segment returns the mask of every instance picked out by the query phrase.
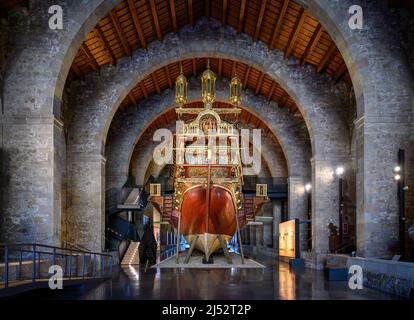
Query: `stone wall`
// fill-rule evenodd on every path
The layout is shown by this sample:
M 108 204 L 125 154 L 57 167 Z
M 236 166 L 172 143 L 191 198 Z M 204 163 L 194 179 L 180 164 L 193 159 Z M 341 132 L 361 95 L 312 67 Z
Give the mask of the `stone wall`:
M 136 106 L 132 106 L 125 111 L 117 113 L 112 122 L 107 143 L 106 153 L 108 161 L 107 178 L 107 189 L 122 187 L 128 176 L 130 160 L 134 149 L 144 129 L 162 113 L 172 109 L 175 103 L 174 90 L 167 89 L 163 92 Z M 283 146 L 276 147 L 279 151 L 283 150 L 286 156 L 288 167 L 280 166 L 281 162 L 280 153 L 265 157 L 267 162 L 272 168 L 273 177 L 286 176 L 289 170 L 296 176 L 309 177 L 309 168 L 310 150 L 309 139 L 305 125 L 301 117 L 293 114 L 286 109 L 278 108 L 275 103 L 270 103 L 262 97 L 257 97 L 247 89 L 244 93 L 243 109 L 253 113 L 266 122 Z M 190 79 L 189 86 L 189 101 L 198 101 L 200 92 L 200 81 L 195 79 Z M 226 101 L 228 94 L 228 82 L 220 80 L 216 85 L 216 91 L 217 99 Z M 263 140 L 276 139 L 263 136 Z M 263 145 L 264 151 L 271 141 Z M 267 155 L 272 151 L 268 150 Z
M 1 110 L 3 110 L 3 92 L 4 80 L 6 65 L 7 55 L 8 33 L 8 23 L 7 19 L 1 19 L 0 17 L 0 102 Z
M 244 62 L 266 73 L 281 84 L 296 102 L 303 116 L 311 140 L 313 160 L 312 180 L 313 185 L 314 249 L 320 253 L 327 250 L 327 223 L 331 220 L 336 223 L 337 200 L 335 166 L 350 165 L 350 134 L 344 114 L 341 89 L 326 76 L 318 74 L 309 66 L 303 68 L 293 59 L 285 60 L 282 53 L 267 48 L 263 43 L 253 42 L 247 35 L 239 35 L 231 28 L 222 26 L 216 21 L 202 20 L 193 27 L 186 26 L 177 34 L 167 35 L 164 40 L 151 43 L 146 50 L 137 50 L 131 58 L 123 58 L 117 65 L 103 68 L 100 75 L 95 73 L 88 75 L 86 85 L 80 92 L 69 134 L 68 169 L 70 178 L 69 203 L 74 238 L 84 236 L 87 243 L 100 237 L 104 179 L 103 172 L 106 136 L 115 111 L 132 87 L 156 69 L 183 58 L 214 56 Z M 61 114 L 62 94 L 66 77 L 74 56 L 85 35 L 118 1 L 67 2 L 64 8 L 67 13 L 65 30 L 57 32 L 47 29 L 47 4 L 43 1 L 33 0 L 31 18 L 16 15 L 10 29 L 10 60 L 5 71 L 2 92 L 1 138 L 3 173 L 7 173 L 0 191 L 2 198 L 2 241 L 55 241 L 54 236 L 59 231 L 56 225 L 60 219 L 62 198 L 62 160 L 65 156 L 63 149 Z M 365 28 L 361 31 L 349 30 L 346 13 L 353 2 L 349 0 L 327 2 L 323 0 L 302 0 L 306 7 L 330 33 L 344 57 L 351 74 L 355 91 L 357 114 L 354 130 L 358 234 L 358 253 L 367 256 L 381 256 L 395 253 L 398 238 L 397 199 L 392 173 L 399 147 L 407 150 L 408 167 L 413 168 L 413 81 L 410 67 L 413 52 L 407 52 L 392 28 L 392 17 L 387 16 L 386 1 L 364 2 Z M 91 224 L 97 226 L 92 237 L 87 232 Z M 277 120 L 275 114 L 270 113 L 268 117 Z
M 409 150 L 413 143 L 413 111 L 412 107 L 414 99 L 413 78 L 407 58 L 402 45 L 391 26 L 393 18 L 389 15 L 388 2 L 384 0 L 364 2 L 364 30 L 353 30 L 349 28 L 347 11 L 355 3 L 351 0 L 346 0 L 339 2 L 327 2 L 323 0 L 303 0 L 309 10 L 327 30 L 341 52 L 344 58 L 351 75 L 357 103 L 357 112 L 358 118 L 355 124 L 356 135 L 357 175 L 357 236 L 358 253 L 368 257 L 378 257 L 390 255 L 398 251 L 398 212 L 396 188 L 392 176 L 392 170 L 395 165 L 399 147 Z
M 36 242 L 58 244 L 60 240 L 58 235 L 61 223 L 62 171 L 59 163 L 63 153 L 61 148 L 62 136 L 60 131 L 62 126 L 60 115 L 62 94 L 71 63 L 85 36 L 107 12 L 120 1 L 114 0 L 94 0 L 83 2 L 66 1 L 61 3 L 64 13 L 64 30 L 50 30 L 48 24 L 50 3 L 40 0 L 32 0 L 30 4 L 30 16 L 17 10 L 9 19 L 9 56 L 4 76 L 5 81 L 2 90 L 2 113 L 0 121 L 2 128 L 2 162 L 7 175 L 0 189 L 1 199 L 1 242 Z
M 150 43 L 147 50 L 137 50 L 131 58 L 121 59 L 116 67 L 111 66 L 103 68 L 100 75 L 93 74 L 88 76 L 86 86 L 80 93 L 69 135 L 68 152 L 75 154 L 79 152 L 98 155 L 102 154 L 108 130 L 114 114 L 121 102 L 136 84 L 156 69 L 183 58 L 212 56 L 231 59 L 248 64 L 266 73 L 280 84 L 291 96 L 298 106 L 303 116 L 310 135 L 314 158 L 324 162 L 328 165 L 327 170 L 333 171 L 335 167 L 348 161 L 349 153 L 349 141 L 345 121 L 341 118 L 342 110 L 340 97 L 342 93 L 337 86 L 333 84 L 327 76 L 316 74 L 311 67 L 300 67 L 298 62 L 284 59 L 282 54 L 276 51 L 270 51 L 263 43 L 254 43 L 245 35 L 238 35 L 234 29 L 222 26 L 218 21 L 201 19 L 194 27 L 186 26 L 176 34 L 165 35 L 163 41 Z M 315 228 L 325 225 L 337 209 L 337 193 L 333 186 L 326 184 L 314 184 L 313 189 L 315 215 L 322 217 L 319 224 L 315 224 Z M 328 234 L 323 226 L 321 230 L 315 232 L 315 250 L 326 251 Z M 273 112 L 265 112 L 262 108 L 254 113 L 267 116 L 270 122 L 279 121 L 274 107 Z M 288 132 L 297 128 L 290 126 Z M 287 157 L 289 166 L 293 161 Z M 276 136 L 282 137 L 283 133 Z

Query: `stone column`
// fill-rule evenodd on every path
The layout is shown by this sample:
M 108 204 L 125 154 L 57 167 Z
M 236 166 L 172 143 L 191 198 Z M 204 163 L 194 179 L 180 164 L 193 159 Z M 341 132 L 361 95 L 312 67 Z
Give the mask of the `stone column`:
M 281 221 L 281 206 L 279 202 L 274 201 L 273 204 L 273 247 L 278 253 L 279 245 L 279 224 Z
M 392 118 L 380 120 L 387 123 L 376 123 L 377 119 L 362 117 L 355 122 L 357 133 L 357 173 L 357 252 L 360 256 L 370 257 L 383 257 L 390 256 L 399 251 L 399 227 L 398 208 L 397 187 L 393 177 L 393 169 L 397 162 L 398 149 L 408 147 L 410 142 L 404 136 L 410 129 L 410 124 L 402 118 L 399 122 Z
M 292 176 L 288 178 L 288 209 L 289 219 L 293 219 L 297 218 L 301 221 L 307 220 L 307 195 L 305 190 L 305 186 L 310 180 L 306 177 L 298 177 Z M 306 250 L 306 239 L 307 233 L 306 224 L 300 224 L 300 246 L 301 250 Z
M 329 252 L 329 230 L 328 226 L 330 222 L 339 227 L 339 179 L 335 174 L 335 169 L 339 166 L 344 166 L 345 170 L 344 178 L 346 178 L 347 159 L 331 157 L 327 157 L 323 159 L 312 159 L 311 163 L 312 165 L 312 242 L 313 252 L 319 254 L 325 254 Z
M 105 189 L 105 158 L 101 156 L 87 155 L 76 153 L 69 153 L 70 165 L 68 168 L 68 213 L 66 219 L 67 236 L 70 241 L 90 249 L 99 251 L 103 249 L 104 242 L 105 220 L 105 205 L 104 201 Z
M 0 202 L 1 200 L 0 228 L 1 242 L 15 243 L 20 242 L 38 242 L 44 244 L 59 244 L 61 207 L 59 203 L 61 199 L 61 186 L 60 155 L 57 151 L 62 149 L 54 146 L 60 144 L 61 123 L 55 120 L 54 116 L 43 116 L 31 114 L 21 116 L 15 115 L 3 115 L 0 119 L 2 129 L 0 135 L 1 151 L 0 155 L 1 169 Z

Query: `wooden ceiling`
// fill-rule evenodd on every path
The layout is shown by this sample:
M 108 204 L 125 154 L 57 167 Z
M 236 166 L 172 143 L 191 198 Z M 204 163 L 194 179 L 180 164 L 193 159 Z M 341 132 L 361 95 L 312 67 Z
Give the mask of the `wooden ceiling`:
M 267 125 L 259 118 L 253 114 L 243 108 L 236 121 L 255 129 L 262 129 L 264 134 L 271 134 L 271 132 Z M 151 124 L 147 127 L 146 132 L 153 132 L 158 129 L 168 127 L 172 123 L 178 120 L 178 118 L 175 109 L 171 109 L 157 117 Z M 226 102 L 219 101 L 214 104 L 214 108 L 231 108 L 232 106 Z M 189 103 L 184 107 L 193 108 L 199 108 L 203 107 L 203 103 L 200 101 L 197 101 Z M 222 116 L 222 119 L 226 121 L 227 120 L 230 122 L 234 122 L 235 118 L 233 114 L 228 116 Z M 191 119 L 194 119 L 194 115 L 193 115 Z
M 253 41 L 261 41 L 265 43 L 271 48 L 275 48 L 283 52 L 286 58 L 293 57 L 299 60 L 302 65 L 309 64 L 315 67 L 316 72 L 325 72 L 336 81 L 342 80 L 349 84 L 351 83 L 347 68 L 341 55 L 331 38 L 318 21 L 293 0 L 125 0 L 100 21 L 93 31 L 89 33 L 76 56 L 71 70 L 79 79 L 89 72 L 99 70 L 101 66 L 108 64 L 115 64 L 118 59 L 125 56 L 130 56 L 135 49 L 144 48 L 152 41 L 161 39 L 170 32 L 176 32 L 183 26 L 188 24 L 192 25 L 201 17 L 212 17 L 234 28 L 239 32 L 245 33 L 252 37 Z
M 224 59 L 210 58 L 210 64 L 211 68 L 219 78 L 230 79 L 236 73 L 242 81 L 244 89 L 248 88 L 256 93 L 264 96 L 268 101 L 276 101 L 280 107 L 287 107 L 293 112 L 297 112 L 297 107 L 294 102 L 286 92 L 282 89 L 278 83 L 274 81 L 267 75 L 247 65 L 230 60 Z M 158 69 L 135 86 L 121 104 L 120 109 L 124 109 L 130 105 L 136 104 L 154 94 L 159 94 L 164 90 L 168 88 L 173 88 L 176 79 L 180 72 L 181 65 L 187 78 L 201 74 L 207 68 L 207 58 L 193 58 L 170 64 L 165 67 Z

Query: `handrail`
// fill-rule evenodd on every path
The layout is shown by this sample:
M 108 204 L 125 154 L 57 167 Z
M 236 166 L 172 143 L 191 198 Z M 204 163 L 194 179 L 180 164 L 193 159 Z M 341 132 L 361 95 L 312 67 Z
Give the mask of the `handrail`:
M 67 251 L 77 252 L 90 254 L 94 254 L 104 256 L 111 256 L 108 254 L 97 252 L 93 252 L 89 250 L 88 251 L 80 249 L 68 248 L 61 247 L 36 243 L 19 243 L 17 244 L 0 244 L 0 247 L 4 247 L 3 248 L 6 246 L 10 248 L 12 247 L 31 246 L 41 247 L 53 249 L 57 249 Z
M 74 248 L 83 250 L 87 251 L 91 251 L 91 250 L 87 248 L 82 246 L 75 243 L 70 242 L 66 240 L 62 240 L 62 242 L 65 246 L 69 245 L 73 247 Z
M 31 282 L 34 283 L 38 280 L 48 279 L 51 275 L 42 276 L 42 269 L 49 270 L 51 266 L 57 266 L 58 259 L 62 270 L 64 278 L 78 277 L 84 279 L 86 276 L 90 278 L 103 278 L 112 275 L 113 259 L 111 254 L 89 251 L 73 248 L 60 247 L 46 244 L 34 243 L 16 243 L 8 244 L 0 243 L 0 252 L 4 252 L 3 256 L 4 260 L 3 277 L 5 289 L 9 288 L 10 282 L 10 272 L 15 270 L 14 281 L 14 285 L 19 285 L 28 284 L 24 281 L 23 272 L 23 261 L 31 262 Z M 79 266 L 80 262 L 81 257 L 81 266 Z
M 339 247 L 334 250 L 333 249 L 334 253 L 336 253 L 337 254 L 346 249 L 350 247 L 355 247 L 355 245 L 353 244 L 349 244 L 349 243 L 347 244 L 343 244 L 343 245 Z

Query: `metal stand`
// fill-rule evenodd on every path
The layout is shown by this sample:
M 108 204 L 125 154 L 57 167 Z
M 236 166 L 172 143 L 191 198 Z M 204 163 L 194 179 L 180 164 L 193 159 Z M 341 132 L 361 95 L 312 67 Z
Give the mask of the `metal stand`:
M 228 264 L 232 264 L 232 260 L 228 252 L 227 246 L 225 241 L 224 240 L 221 235 L 218 235 L 217 237 L 220 243 L 221 247 L 223 250 L 225 256 L 228 263 Z
M 184 261 L 184 264 L 188 264 L 191 256 L 193 252 L 197 241 L 199 237 L 198 235 L 196 236 L 195 236 L 191 242 L 190 248 Z
M 245 264 L 245 260 L 244 257 L 242 244 L 241 240 L 239 224 L 237 210 L 236 213 L 236 218 L 237 234 L 239 244 L 241 259 L 241 263 L 244 264 Z
M 344 198 L 343 189 L 344 181 L 342 177 L 340 178 L 339 179 L 339 228 L 340 246 L 338 246 L 342 249 L 344 244 L 343 235 L 343 216 L 344 202 Z
M 176 244 L 176 264 L 179 264 L 179 257 L 180 239 L 180 235 L 181 217 L 181 212 L 179 212 L 178 223 L 177 231 Z
M 399 235 L 400 253 L 403 258 L 405 257 L 406 253 L 405 230 L 405 223 L 406 219 L 405 212 L 405 158 L 405 149 L 399 149 L 398 154 L 398 164 L 400 167 L 400 178 L 398 181 L 398 193 L 399 215 Z

